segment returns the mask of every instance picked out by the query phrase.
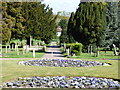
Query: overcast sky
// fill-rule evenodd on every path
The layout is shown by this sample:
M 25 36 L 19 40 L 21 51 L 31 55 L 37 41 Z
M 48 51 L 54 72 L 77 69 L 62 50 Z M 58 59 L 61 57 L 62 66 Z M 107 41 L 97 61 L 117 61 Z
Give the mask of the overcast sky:
M 78 6 L 80 2 L 80 0 L 44 0 L 43 4 L 44 2 L 47 6 L 49 4 L 50 7 L 53 8 L 53 12 L 55 13 L 59 11 L 73 12 L 75 12 L 78 7 Z

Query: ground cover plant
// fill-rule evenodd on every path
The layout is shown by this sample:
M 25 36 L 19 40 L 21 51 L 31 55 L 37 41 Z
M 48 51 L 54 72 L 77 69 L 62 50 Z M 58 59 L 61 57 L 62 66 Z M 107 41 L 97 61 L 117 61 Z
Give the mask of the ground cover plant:
M 107 63 L 103 63 L 95 61 L 90 61 L 76 60 L 72 59 L 68 60 L 62 59 L 37 59 L 39 60 L 35 60 L 23 61 L 19 62 L 19 64 L 33 66 L 42 66 L 57 67 L 85 67 L 100 66 L 107 66 L 111 65 Z
M 23 77 L 18 78 L 18 80 L 5 83 L 3 83 L 2 87 L 7 88 L 5 87 L 14 88 L 32 88 L 30 87 L 35 88 L 95 88 L 93 89 L 97 88 L 101 89 L 110 88 L 120 88 L 120 85 L 118 81 L 114 81 L 113 79 L 100 78 L 92 77 L 72 77 L 60 76 L 48 77 L 50 76 L 42 77 L 37 77 L 39 76 L 35 77 L 37 76 L 30 78 L 31 77 L 25 78 L 26 77 L 22 78 Z

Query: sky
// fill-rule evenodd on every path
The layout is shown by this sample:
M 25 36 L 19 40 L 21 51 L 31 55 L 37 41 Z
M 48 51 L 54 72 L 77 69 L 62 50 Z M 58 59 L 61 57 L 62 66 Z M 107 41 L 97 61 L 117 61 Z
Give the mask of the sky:
M 44 2 L 45 4 L 51 6 L 49 7 L 53 8 L 53 12 L 56 13 L 59 11 L 73 12 L 75 12 L 78 7 L 78 6 L 80 2 L 80 0 L 44 0 L 43 4 Z

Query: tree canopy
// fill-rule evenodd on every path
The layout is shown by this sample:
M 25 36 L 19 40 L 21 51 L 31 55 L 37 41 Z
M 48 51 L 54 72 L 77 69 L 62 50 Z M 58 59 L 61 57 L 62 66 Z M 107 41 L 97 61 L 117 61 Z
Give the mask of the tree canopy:
M 98 46 L 100 46 L 100 44 L 101 44 L 104 37 L 104 33 L 106 26 L 106 19 L 105 14 L 106 8 L 106 4 L 101 2 L 81 2 L 79 5 L 78 9 L 77 10 L 74 16 L 74 13 L 71 14 L 71 18 L 69 19 L 68 26 L 68 31 L 69 39 L 70 41 L 68 42 L 72 42 L 70 38 L 70 34 L 71 35 L 73 36 L 73 40 L 77 41 L 81 43 L 85 46 L 87 45 L 94 44 Z
M 56 25 L 55 21 L 57 17 L 57 15 L 53 15 L 52 8 L 51 8 L 48 6 L 46 6 L 40 2 L 2 2 L 3 6 L 2 5 L 3 15 L 3 19 L 2 30 L 3 32 L 2 37 L 3 37 L 2 41 L 5 43 L 11 40 L 12 39 L 25 39 L 29 40 L 30 35 L 31 36 L 35 39 L 40 39 L 44 41 L 46 42 L 44 43 L 49 43 L 52 38 L 56 35 L 56 30 L 55 32 Z

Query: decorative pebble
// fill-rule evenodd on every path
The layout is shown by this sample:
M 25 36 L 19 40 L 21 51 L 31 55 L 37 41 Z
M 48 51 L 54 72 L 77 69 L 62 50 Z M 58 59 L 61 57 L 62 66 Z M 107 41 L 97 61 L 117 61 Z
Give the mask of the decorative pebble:
M 58 67 L 84 67 L 99 66 L 103 66 L 101 65 L 105 66 L 109 66 L 109 64 L 105 63 L 103 63 L 95 61 L 89 61 L 75 60 L 71 59 L 71 60 L 55 59 L 39 59 L 41 60 L 36 60 L 22 61 L 18 63 L 20 64 L 32 66 L 43 66 Z
M 41 77 L 25 78 L 20 78 L 16 81 L 9 82 L 5 83 L 2 84 L 2 88 L 26 88 L 24 87 L 29 88 L 97 88 L 102 89 L 106 88 L 104 89 L 108 88 L 106 89 L 113 88 L 118 88 L 116 89 L 120 88 L 120 83 L 118 81 L 114 81 L 113 79 L 100 78 L 92 77 L 91 78 L 87 77 L 68 77 L 70 78 L 63 76 L 56 76 L 52 77 L 46 76 L 48 77 Z M 24 80 L 25 79 L 27 80 Z

